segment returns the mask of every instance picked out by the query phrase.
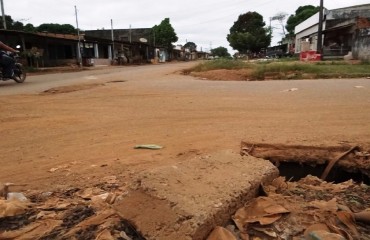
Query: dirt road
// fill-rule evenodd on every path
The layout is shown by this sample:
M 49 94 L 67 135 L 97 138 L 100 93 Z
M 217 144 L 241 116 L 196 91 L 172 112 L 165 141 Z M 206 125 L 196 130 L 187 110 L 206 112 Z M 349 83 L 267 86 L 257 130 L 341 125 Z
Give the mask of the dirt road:
M 106 176 L 116 176 L 123 182 L 129 182 L 134 175 L 143 170 L 184 160 L 194 155 L 211 153 L 219 149 L 231 149 L 238 152 L 241 140 L 270 143 L 313 145 L 335 145 L 345 142 L 370 146 L 370 79 L 360 79 L 240 82 L 205 81 L 182 75 L 175 72 L 195 63 L 173 64 L 129 67 L 37 76 L 30 77 L 25 84 L 0 83 L 0 132 L 1 136 L 0 149 L 0 182 L 10 182 L 28 185 L 18 190 L 29 189 L 52 190 L 60 188 L 91 186 L 98 183 Z M 136 144 L 157 144 L 165 147 L 161 150 L 154 151 L 133 149 Z M 60 87 L 51 91 L 43 92 L 55 87 Z

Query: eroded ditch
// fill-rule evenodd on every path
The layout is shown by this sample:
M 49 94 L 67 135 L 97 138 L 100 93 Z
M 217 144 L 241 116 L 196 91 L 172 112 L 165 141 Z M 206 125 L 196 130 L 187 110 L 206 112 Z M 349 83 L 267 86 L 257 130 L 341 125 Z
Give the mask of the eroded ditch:
M 359 146 L 331 146 L 327 147 L 288 145 L 276 145 L 261 143 L 255 143 L 241 142 L 241 156 L 247 155 L 267 160 L 274 164 L 279 170 L 280 176 L 267 185 L 262 184 L 259 196 L 249 201 L 230 218 L 229 224 L 222 227 L 217 227 L 210 235 L 207 240 L 221 239 L 225 240 L 248 239 L 310 239 L 370 239 L 370 188 L 369 184 L 370 168 L 370 155 L 368 151 Z
M 369 151 L 359 146 L 327 146 L 323 147 L 319 146 L 283 145 L 275 145 L 263 143 L 255 143 L 241 142 L 241 155 L 250 155 L 258 158 L 262 158 L 270 161 L 279 169 L 280 175 L 285 177 L 293 181 L 296 181 L 309 175 L 318 177 L 329 182 L 340 183 L 351 179 L 357 182 L 365 183 L 370 186 L 370 155 Z

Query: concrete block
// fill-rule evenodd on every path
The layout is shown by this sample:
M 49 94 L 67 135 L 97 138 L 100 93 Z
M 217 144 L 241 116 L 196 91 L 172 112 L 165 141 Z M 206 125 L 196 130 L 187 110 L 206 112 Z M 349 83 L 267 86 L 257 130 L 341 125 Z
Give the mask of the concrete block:
M 229 151 L 223 151 L 205 156 L 201 156 L 170 166 L 159 167 L 142 173 L 137 178 L 138 186 L 129 193 L 127 197 L 114 206 L 120 215 L 131 221 L 147 239 L 173 240 L 178 239 L 205 239 L 216 225 L 225 225 L 235 211 L 258 194 L 259 187 L 262 182 L 269 182 L 278 176 L 278 169 L 268 161 L 250 156 L 245 156 Z

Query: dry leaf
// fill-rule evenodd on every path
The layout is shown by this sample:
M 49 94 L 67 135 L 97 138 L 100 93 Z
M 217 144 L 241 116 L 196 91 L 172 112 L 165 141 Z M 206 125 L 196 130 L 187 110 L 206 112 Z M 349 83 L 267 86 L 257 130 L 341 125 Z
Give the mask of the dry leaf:
M 359 236 L 359 233 L 356 227 L 355 219 L 353 214 L 349 212 L 341 211 L 336 213 L 338 218 L 351 232 L 353 234 L 356 236 Z
M 326 211 L 335 212 L 338 210 L 337 202 L 336 198 L 333 198 L 333 199 L 327 202 L 327 201 L 318 200 L 310 202 L 309 206 L 324 210 Z
M 45 220 L 39 221 L 34 222 L 27 226 L 17 230 L 0 233 L 0 239 L 22 239 L 26 240 L 39 239 L 39 237 L 44 235 L 50 232 L 56 227 L 62 224 L 64 222 L 61 220 L 56 220 L 49 219 Z
M 9 201 L 5 200 L 0 200 L 0 218 L 14 216 L 19 215 L 25 213 L 29 206 L 29 203 L 27 203 L 16 200 Z
M 267 225 L 272 223 L 280 219 L 283 213 L 289 213 L 289 211 L 283 207 L 277 204 L 273 199 L 266 197 L 261 197 L 254 199 L 251 203 L 244 207 L 239 209 L 236 213 L 233 218 L 236 222 L 238 227 L 241 226 L 245 226 L 246 223 L 253 223 L 258 222 L 262 225 Z
M 99 233 L 97 235 L 95 239 L 96 240 L 115 240 L 115 238 L 113 237 L 108 229 L 105 229 L 103 230 Z
M 218 227 L 220 226 L 216 227 L 208 237 L 207 240 L 237 240 L 237 238 L 228 230 L 222 227 Z

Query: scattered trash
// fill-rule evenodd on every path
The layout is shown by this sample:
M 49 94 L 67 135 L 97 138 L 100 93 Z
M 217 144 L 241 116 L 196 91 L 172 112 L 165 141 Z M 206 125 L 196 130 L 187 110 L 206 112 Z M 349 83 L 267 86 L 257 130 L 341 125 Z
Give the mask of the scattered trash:
M 121 199 L 128 192 L 122 187 L 115 186 L 118 182 L 116 176 L 108 176 L 96 187 L 84 189 L 73 188 L 57 192 L 46 192 L 26 191 L 31 194 L 26 196 L 22 193 L 7 192 L 8 200 L 0 199 L 0 239 L 89 239 L 106 240 L 111 239 L 140 240 L 144 240 L 140 233 L 126 220 L 115 210 L 112 204 Z M 29 199 L 28 201 L 19 201 Z
M 281 91 L 284 92 L 288 92 L 297 91 L 300 89 L 296 88 L 290 88 L 292 89 L 288 89 Z
M 308 176 L 296 182 L 286 181 L 284 177 L 280 177 L 272 181 L 272 185 L 262 186 L 263 192 L 266 196 L 255 198 L 240 209 L 232 217 L 236 227 L 227 227 L 227 231 L 221 228 L 216 228 L 212 233 L 207 240 L 256 239 L 291 239 L 314 240 L 331 240 L 370 239 L 370 233 L 369 229 L 370 219 L 370 187 L 366 185 L 354 183 L 353 181 L 349 181 L 337 184 L 326 182 L 316 177 Z
M 163 147 L 158 145 L 152 144 L 147 144 L 143 145 L 137 145 L 133 148 L 138 149 L 143 149 L 158 150 L 163 148 Z
M 61 165 L 50 169 L 50 170 L 47 171 L 52 173 L 60 170 L 66 171 L 70 171 L 70 169 L 69 169 L 72 165 L 76 165 L 78 163 L 75 161 L 73 162 L 71 162 L 68 164 Z
M 28 201 L 28 200 L 23 193 L 14 192 L 10 192 L 7 194 L 7 198 L 6 199 L 10 201 L 15 200 L 17 200 L 23 202 Z

